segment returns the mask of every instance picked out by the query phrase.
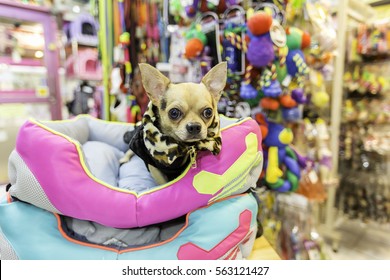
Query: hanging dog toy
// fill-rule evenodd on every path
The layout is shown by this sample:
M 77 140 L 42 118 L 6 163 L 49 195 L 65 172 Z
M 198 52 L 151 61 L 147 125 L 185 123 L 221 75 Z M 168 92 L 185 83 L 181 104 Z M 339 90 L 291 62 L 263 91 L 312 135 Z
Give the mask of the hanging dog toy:
M 288 52 L 286 57 L 284 49 L 279 49 L 279 56 L 280 58 L 278 67 L 278 71 L 281 75 L 280 79 L 284 87 L 288 88 L 288 91 L 285 91 L 284 94 L 279 97 L 283 120 L 290 122 L 294 122 L 302 118 L 302 113 L 299 104 L 304 104 L 308 102 L 303 88 L 306 79 L 309 72 L 309 68 L 305 61 L 304 55 L 302 50 L 310 45 L 310 35 L 306 32 L 294 27 L 291 27 L 286 30 L 287 37 L 286 42 L 288 48 Z
M 295 27 L 291 27 L 286 29 L 287 39 L 287 45 L 289 50 L 286 59 L 287 70 L 289 75 L 293 78 L 296 78 L 296 81 L 299 88 L 303 88 L 303 84 L 305 79 L 305 76 L 309 73 L 309 69 L 305 61 L 303 50 L 309 46 L 311 42 L 310 34 L 299 29 Z
M 226 9 L 223 14 L 222 19 L 224 23 L 224 27 L 222 43 L 223 49 L 223 55 L 224 59 L 228 62 L 228 69 L 232 74 L 239 75 L 244 75 L 246 66 L 245 65 L 245 54 L 247 50 L 246 21 L 245 10 L 241 6 L 237 5 L 233 5 Z
M 194 0 L 192 4 L 187 6 L 185 6 L 185 10 L 187 17 L 192 18 L 194 18 L 196 15 L 198 11 L 199 7 L 199 0 Z
M 253 66 L 252 65 L 248 65 L 246 68 L 245 73 L 244 80 L 245 81 L 241 82 L 240 90 L 240 94 L 241 98 L 246 99 L 253 99 L 257 97 L 258 96 L 258 92 L 256 88 L 251 84 L 251 72 L 253 68 Z
M 255 67 L 260 68 L 264 67 L 274 60 L 275 56 L 273 43 L 270 36 L 269 32 L 273 21 L 272 16 L 265 12 L 261 11 L 257 12 L 248 18 L 247 27 L 249 32 L 250 40 L 248 47 L 247 56 L 248 61 Z
M 268 122 L 268 131 L 267 135 L 264 139 L 263 144 L 265 147 L 266 161 L 264 179 L 266 185 L 272 189 L 280 192 L 297 191 L 301 169 L 300 165 L 303 166 L 303 162 L 299 158 L 298 154 L 289 146 L 293 139 L 293 133 L 289 128 L 285 128 L 283 125 L 272 122 Z
M 260 85 L 264 94 L 264 96 L 273 98 L 277 98 L 281 95 L 282 91 L 282 89 L 278 80 L 277 79 L 277 75 L 276 68 L 275 64 L 270 63 L 269 68 L 265 69 L 260 79 Z
M 281 49 L 285 49 L 286 38 L 283 29 L 277 20 L 273 18 L 270 12 L 262 11 L 256 11 L 252 16 L 249 11 L 247 25 L 251 39 L 248 48 L 247 57 L 249 61 L 254 67 L 263 69 L 261 76 L 259 80 L 259 85 L 264 95 L 261 100 L 260 103 L 261 108 L 273 111 L 277 111 L 280 105 L 278 98 L 283 92 L 278 76 L 277 58 L 284 52 L 278 51 Z
M 186 34 L 187 43 L 186 43 L 184 56 L 188 59 L 195 59 L 201 56 L 205 46 L 207 45 L 207 38 L 205 34 L 201 31 L 201 26 L 199 25 L 193 25 L 190 29 Z

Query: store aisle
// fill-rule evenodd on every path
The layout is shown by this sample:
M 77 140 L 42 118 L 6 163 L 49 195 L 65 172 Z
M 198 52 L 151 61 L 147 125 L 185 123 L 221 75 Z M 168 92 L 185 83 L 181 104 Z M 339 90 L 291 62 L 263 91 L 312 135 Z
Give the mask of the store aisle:
M 333 260 L 390 260 L 390 225 L 382 226 L 374 224 L 364 224 L 358 221 L 340 220 L 337 230 L 341 235 L 341 239 L 338 252 L 329 251 L 329 258 Z

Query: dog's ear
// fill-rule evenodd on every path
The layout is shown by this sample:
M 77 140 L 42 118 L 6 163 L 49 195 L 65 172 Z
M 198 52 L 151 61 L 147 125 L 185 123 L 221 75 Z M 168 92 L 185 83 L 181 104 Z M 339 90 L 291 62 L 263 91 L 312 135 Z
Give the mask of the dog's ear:
M 144 87 L 151 101 L 154 105 L 159 106 L 159 101 L 161 97 L 166 92 L 167 88 L 171 81 L 158 70 L 152 66 L 148 64 L 144 63 L 139 63 L 139 68 L 141 73 L 142 81 Z
M 215 100 L 218 101 L 220 98 L 222 91 L 224 88 L 226 84 L 227 76 L 227 62 L 221 62 L 215 66 L 203 77 L 202 82 L 207 88 L 210 92 Z

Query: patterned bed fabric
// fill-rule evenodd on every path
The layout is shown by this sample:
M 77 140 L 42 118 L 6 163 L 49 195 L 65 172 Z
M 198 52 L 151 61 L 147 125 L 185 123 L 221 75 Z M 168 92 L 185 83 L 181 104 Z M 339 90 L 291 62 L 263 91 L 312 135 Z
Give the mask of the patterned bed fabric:
M 174 219 L 232 195 L 240 194 L 255 186 L 262 169 L 261 133 L 259 127 L 255 121 L 249 118 L 238 120 L 221 117 L 221 130 L 222 145 L 220 154 L 214 155 L 208 151 L 202 151 L 197 154 L 196 164 L 187 167 L 183 174 L 174 180 L 159 186 L 155 185 L 142 168 L 143 166 L 132 159 L 128 166 L 119 166 L 118 160 L 127 149 L 127 145 L 123 140 L 124 133 L 135 128 L 130 124 L 106 122 L 87 116 L 81 116 L 73 120 L 42 122 L 30 120 L 23 125 L 19 132 L 15 150 L 11 154 L 9 162 L 10 195 L 44 210 L 82 220 L 92 221 L 108 227 L 123 228 L 142 227 Z M 136 183 L 126 175 L 132 172 L 137 176 L 145 173 L 144 180 Z M 96 162 L 106 162 L 107 166 L 96 164 Z M 107 177 L 110 172 L 115 175 Z M 97 156 L 102 156 L 100 161 Z
M 83 238 L 76 238 L 67 234 L 63 220 L 60 215 L 53 213 L 30 204 L 19 201 L 8 202 L 4 201 L 0 203 L 0 251 L 1 259 L 42 260 L 112 260 L 116 259 L 123 260 L 139 260 L 144 259 L 169 260 L 243 259 L 248 257 L 252 249 L 256 235 L 257 227 L 256 219 L 258 206 L 256 200 L 252 194 L 240 194 L 223 199 L 189 213 L 185 217 L 185 223 L 181 225 L 173 236 L 166 240 L 150 244 L 135 246 L 128 246 L 118 242 L 113 246 L 88 242 Z

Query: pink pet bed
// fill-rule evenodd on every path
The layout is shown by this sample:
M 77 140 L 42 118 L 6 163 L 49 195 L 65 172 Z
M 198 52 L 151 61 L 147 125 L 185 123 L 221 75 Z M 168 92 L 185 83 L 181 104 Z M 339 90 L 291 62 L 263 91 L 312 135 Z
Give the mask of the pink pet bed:
M 116 228 L 132 228 L 150 225 L 174 219 L 224 198 L 245 192 L 255 186 L 262 169 L 261 133 L 259 127 L 255 121 L 249 118 L 240 120 L 221 117 L 222 137 L 222 149 L 219 155 L 215 156 L 208 152 L 198 152 L 196 168 L 189 166 L 183 174 L 175 180 L 163 185 L 156 185 L 141 160 L 135 156 L 127 163 L 120 167 L 119 160 L 127 149 L 122 137 L 126 131 L 134 129 L 132 125 L 121 123 L 106 122 L 87 116 L 81 116 L 73 120 L 41 122 L 34 120 L 27 121 L 20 130 L 15 149 L 10 157 L 9 172 L 11 185 L 10 196 L 57 214 L 98 223 L 105 226 Z

